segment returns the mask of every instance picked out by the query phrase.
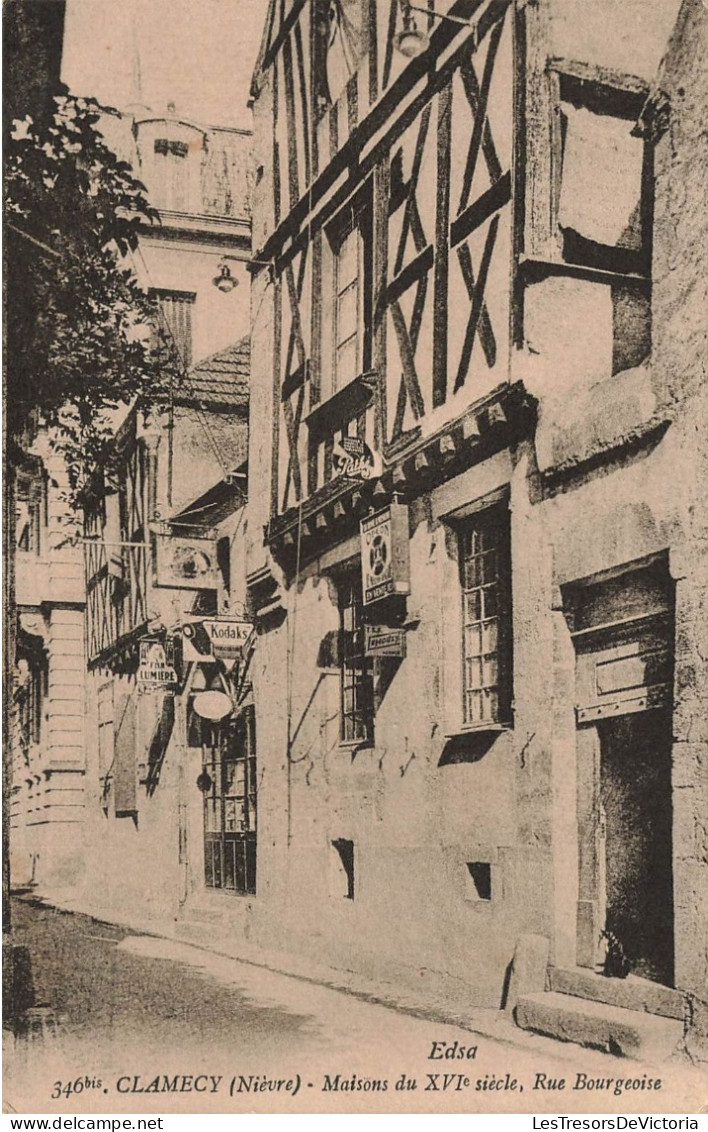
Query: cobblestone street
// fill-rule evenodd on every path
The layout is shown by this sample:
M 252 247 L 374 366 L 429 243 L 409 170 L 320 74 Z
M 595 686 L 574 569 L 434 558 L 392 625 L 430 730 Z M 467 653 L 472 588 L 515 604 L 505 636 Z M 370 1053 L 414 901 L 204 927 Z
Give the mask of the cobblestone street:
M 59 912 L 30 900 L 15 901 L 15 933 L 30 947 L 37 1005 L 15 1035 L 6 1034 L 5 1102 L 18 1112 L 313 1112 L 573 1112 L 696 1112 L 701 1106 L 701 1081 L 695 1070 L 677 1063 L 655 1069 L 515 1031 L 500 1018 L 500 1039 L 414 1017 L 299 979 L 286 976 L 184 944 L 130 932 L 80 915 Z M 660 1089 L 636 1088 L 615 1096 L 616 1080 L 653 1081 L 661 1078 Z M 586 1082 L 613 1078 L 611 1085 L 592 1093 Z

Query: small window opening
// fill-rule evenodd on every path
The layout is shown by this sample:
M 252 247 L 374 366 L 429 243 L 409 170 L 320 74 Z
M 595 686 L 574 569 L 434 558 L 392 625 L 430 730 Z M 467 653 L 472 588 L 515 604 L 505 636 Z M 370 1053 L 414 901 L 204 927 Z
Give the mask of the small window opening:
M 188 147 L 187 143 L 180 141 L 171 139 L 157 138 L 154 143 L 154 152 L 163 156 L 170 155 L 182 158 L 186 157 L 188 153 Z
M 479 900 L 490 901 L 492 897 L 491 882 L 491 865 L 487 862 L 467 862 L 467 868 L 472 884 L 473 895 Z
M 338 838 L 330 842 L 338 854 L 339 876 L 341 883 L 339 891 L 346 899 L 354 900 L 354 844 L 352 840 Z

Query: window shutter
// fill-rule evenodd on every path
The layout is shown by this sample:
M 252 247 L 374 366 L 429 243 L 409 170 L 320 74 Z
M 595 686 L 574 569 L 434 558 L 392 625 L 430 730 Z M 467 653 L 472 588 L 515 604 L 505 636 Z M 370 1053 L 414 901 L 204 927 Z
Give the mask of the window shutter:
M 136 725 L 137 706 L 135 694 L 131 694 L 124 699 L 117 712 L 118 726 L 115 738 L 114 783 L 115 815 L 119 816 L 134 815 L 137 811 Z
M 170 352 L 174 349 L 177 355 L 177 360 L 185 370 L 192 364 L 192 311 L 195 297 L 192 293 L 157 291 L 160 331 Z

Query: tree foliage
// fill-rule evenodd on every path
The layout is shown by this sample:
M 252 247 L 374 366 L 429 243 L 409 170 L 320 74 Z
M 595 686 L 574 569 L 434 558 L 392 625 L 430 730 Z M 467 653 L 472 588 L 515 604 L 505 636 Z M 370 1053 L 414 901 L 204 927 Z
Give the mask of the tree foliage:
M 50 426 L 65 456 L 74 498 L 107 451 L 117 411 L 124 404 L 149 402 L 159 392 L 160 372 L 151 329 L 155 322 L 154 302 L 140 286 L 130 264 L 130 253 L 136 251 L 140 229 L 157 217 L 132 169 L 109 149 L 98 130 L 101 110 L 96 102 L 63 93 L 54 98 L 50 114 L 15 122 L 5 157 L 6 261 L 6 406 L 9 437 L 20 438 L 36 423 Z

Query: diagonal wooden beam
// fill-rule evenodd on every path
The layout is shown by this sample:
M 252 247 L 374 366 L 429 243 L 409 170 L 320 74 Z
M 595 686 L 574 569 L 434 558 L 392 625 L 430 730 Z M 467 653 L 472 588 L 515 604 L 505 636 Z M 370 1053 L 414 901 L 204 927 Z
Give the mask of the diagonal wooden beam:
M 283 402 L 283 412 L 285 423 L 289 454 L 289 458 L 283 496 L 282 511 L 287 509 L 291 480 L 295 493 L 295 499 L 298 503 L 302 496 L 302 480 L 298 454 L 298 435 L 301 423 L 304 403 L 305 384 L 299 388 L 297 406 L 293 413 L 292 399 Z
M 478 331 L 488 366 L 492 368 L 496 361 L 496 340 L 488 311 L 487 302 L 483 301 L 479 316 Z M 469 296 L 471 300 L 476 286 L 470 251 L 465 245 L 464 248 L 458 249 L 458 258 Z
M 476 110 L 458 209 L 458 214 L 467 206 L 484 133 L 484 126 L 487 121 L 487 107 L 496 56 L 505 21 L 503 16 L 493 27 L 489 36 L 489 43 L 478 97 Z
M 404 210 L 404 214 L 394 270 L 394 274 L 398 274 L 402 268 L 408 236 L 412 225 L 416 225 L 413 233 L 417 252 L 427 243 L 420 218 L 415 197 L 429 125 L 432 107 L 432 103 L 428 103 L 422 112 L 408 187 Z
M 473 114 L 476 119 L 480 111 L 480 87 L 474 67 L 470 58 L 466 58 L 461 64 L 460 72 L 465 92 Z M 494 142 L 488 117 L 485 112 L 482 133 L 482 152 L 486 162 L 492 182 L 496 181 L 501 176 L 502 170 Z
M 496 239 L 499 222 L 499 217 L 495 216 L 490 224 L 480 265 L 479 274 L 476 281 L 472 283 L 471 308 L 454 388 L 455 393 L 464 385 L 469 367 L 475 338 L 483 309 L 487 311 L 484 299 L 484 291 Z M 471 257 L 466 244 L 457 250 L 461 266 L 465 261 L 468 277 L 472 272 Z M 485 348 L 485 355 L 488 365 L 493 365 L 496 358 L 496 348 L 491 363 Z M 488 330 L 491 331 L 491 323 Z
M 394 430 L 394 436 L 402 426 L 402 421 L 406 396 L 410 403 L 415 419 L 422 417 L 424 413 L 424 403 L 415 364 L 414 351 L 399 301 L 395 301 L 389 307 L 399 346 L 402 368 L 402 376 Z M 405 395 L 401 409 L 401 393 L 404 389 Z

